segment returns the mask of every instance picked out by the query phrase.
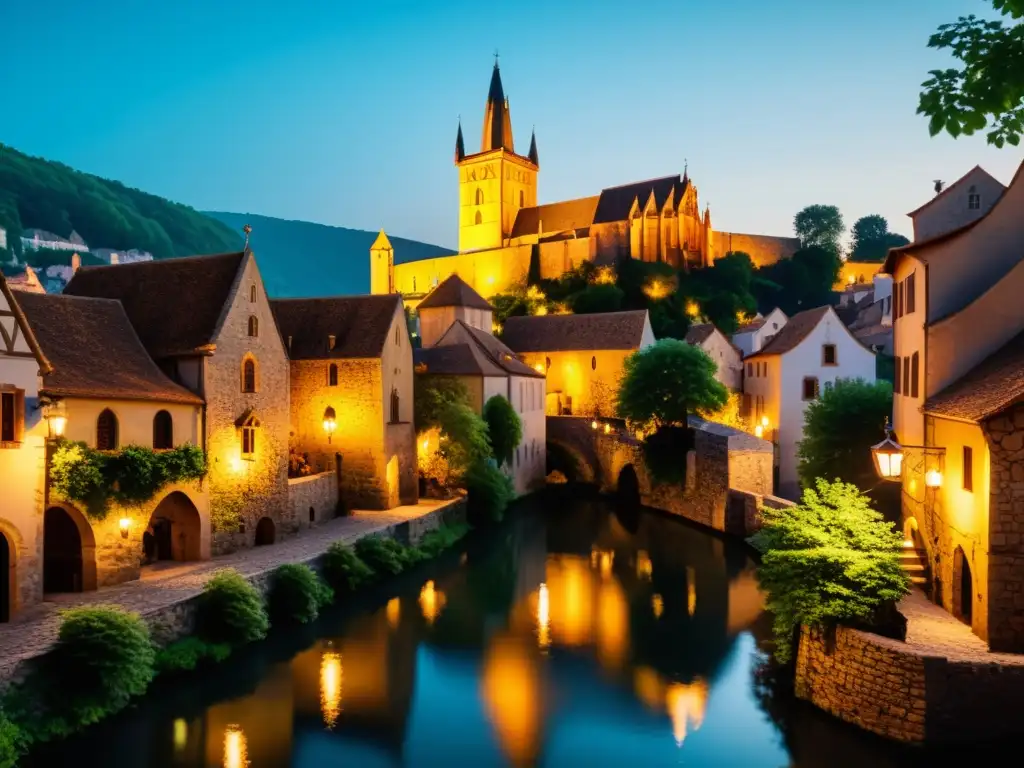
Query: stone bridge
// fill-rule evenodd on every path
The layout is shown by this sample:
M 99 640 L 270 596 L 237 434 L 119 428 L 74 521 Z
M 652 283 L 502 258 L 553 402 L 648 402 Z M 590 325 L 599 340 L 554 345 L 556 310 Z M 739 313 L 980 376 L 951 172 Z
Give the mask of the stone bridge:
M 695 418 L 689 421 L 694 433 L 693 449 L 678 458 L 686 467 L 686 483 L 659 483 L 654 481 L 644 463 L 641 442 L 631 434 L 622 420 L 559 416 L 548 416 L 547 423 L 549 468 L 561 470 L 570 481 L 595 484 L 600 491 L 680 516 L 718 531 L 744 536 L 759 528 L 758 507 L 763 504 L 772 505 L 773 449 L 770 443 L 733 428 Z

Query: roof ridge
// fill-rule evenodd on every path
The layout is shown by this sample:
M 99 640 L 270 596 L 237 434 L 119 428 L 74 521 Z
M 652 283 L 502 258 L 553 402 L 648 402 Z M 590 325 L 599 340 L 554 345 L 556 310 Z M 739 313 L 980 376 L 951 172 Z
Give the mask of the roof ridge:
M 664 176 L 624 183 L 622 184 L 603 188 L 601 191 L 622 189 L 628 187 L 672 179 L 682 179 L 681 175 L 677 173 Z
M 78 269 L 91 271 L 98 270 L 103 270 L 116 267 L 120 268 L 149 266 L 171 262 L 178 262 L 190 260 L 221 258 L 231 256 L 240 256 L 244 255 L 245 251 L 232 251 L 213 254 L 196 254 L 185 256 L 175 256 L 158 259 L 154 259 L 147 261 L 136 261 L 113 264 L 83 265 Z

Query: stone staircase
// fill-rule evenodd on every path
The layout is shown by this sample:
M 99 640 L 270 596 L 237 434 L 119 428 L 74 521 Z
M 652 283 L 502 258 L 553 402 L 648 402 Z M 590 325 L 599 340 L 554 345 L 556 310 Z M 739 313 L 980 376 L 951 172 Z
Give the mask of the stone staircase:
M 908 574 L 913 585 L 917 586 L 923 590 L 927 591 L 928 579 L 927 554 L 925 550 L 916 548 L 914 541 L 906 540 L 900 555 L 901 566 Z

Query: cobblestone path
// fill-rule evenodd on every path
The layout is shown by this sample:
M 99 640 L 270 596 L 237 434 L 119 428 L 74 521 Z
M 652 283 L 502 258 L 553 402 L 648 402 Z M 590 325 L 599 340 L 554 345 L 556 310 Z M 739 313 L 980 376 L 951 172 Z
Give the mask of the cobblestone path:
M 921 591 L 915 589 L 899 603 L 899 609 L 906 617 L 908 621 L 906 644 L 910 650 L 923 655 L 944 657 L 952 661 L 985 662 L 1017 666 L 1024 665 L 1024 654 L 994 653 L 989 651 L 986 642 L 972 632 L 970 627 L 958 620 L 939 606 L 931 602 Z

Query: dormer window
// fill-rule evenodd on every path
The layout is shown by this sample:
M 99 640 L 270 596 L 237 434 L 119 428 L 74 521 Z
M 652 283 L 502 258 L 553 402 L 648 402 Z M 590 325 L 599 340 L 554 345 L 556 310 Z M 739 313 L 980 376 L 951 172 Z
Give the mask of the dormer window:
M 972 185 L 968 191 L 968 210 L 980 210 L 981 199 L 980 194 L 976 191 L 976 187 Z

